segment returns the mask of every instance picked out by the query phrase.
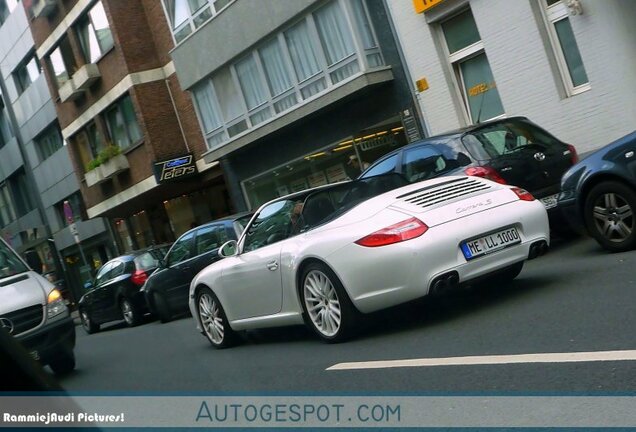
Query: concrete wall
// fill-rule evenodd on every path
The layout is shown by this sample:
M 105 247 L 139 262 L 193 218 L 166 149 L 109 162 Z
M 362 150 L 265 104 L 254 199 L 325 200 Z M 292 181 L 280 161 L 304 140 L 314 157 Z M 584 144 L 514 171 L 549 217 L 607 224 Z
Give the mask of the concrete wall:
M 591 90 L 567 98 L 547 38 L 547 33 L 535 0 L 470 0 L 470 4 L 507 115 L 524 115 L 547 129 L 564 141 L 574 144 L 580 152 L 596 149 L 636 129 L 636 34 L 633 30 L 633 24 L 636 20 L 636 9 L 630 0 L 583 1 L 584 15 L 570 16 L 570 20 L 591 86 Z M 426 77 L 431 88 L 418 96 L 426 122 L 433 134 L 438 133 L 464 125 L 466 121 L 446 57 L 440 49 L 441 36 L 437 23 L 426 23 L 434 16 L 443 15 L 444 10 L 463 6 L 461 1 L 448 0 L 425 14 L 416 14 L 410 1 L 387 1 L 397 29 L 413 79 Z

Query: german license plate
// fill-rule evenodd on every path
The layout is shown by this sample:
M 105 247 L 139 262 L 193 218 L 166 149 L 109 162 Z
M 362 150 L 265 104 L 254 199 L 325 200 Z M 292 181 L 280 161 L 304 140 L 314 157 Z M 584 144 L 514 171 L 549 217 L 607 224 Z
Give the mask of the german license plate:
M 557 198 L 558 194 L 553 194 L 540 199 L 541 203 L 542 202 L 546 209 L 550 209 L 556 207 L 557 205 Z
M 461 243 L 461 249 L 466 259 L 469 260 L 507 247 L 521 242 L 521 240 L 517 230 L 515 227 L 511 227 L 468 241 Z

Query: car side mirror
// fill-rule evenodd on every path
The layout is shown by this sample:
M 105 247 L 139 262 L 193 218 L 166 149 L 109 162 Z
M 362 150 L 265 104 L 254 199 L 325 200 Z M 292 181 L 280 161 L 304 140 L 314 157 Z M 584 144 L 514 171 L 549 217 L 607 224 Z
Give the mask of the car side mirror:
M 224 258 L 238 255 L 238 244 L 236 240 L 229 240 L 220 247 L 219 250 L 218 255 L 222 258 Z

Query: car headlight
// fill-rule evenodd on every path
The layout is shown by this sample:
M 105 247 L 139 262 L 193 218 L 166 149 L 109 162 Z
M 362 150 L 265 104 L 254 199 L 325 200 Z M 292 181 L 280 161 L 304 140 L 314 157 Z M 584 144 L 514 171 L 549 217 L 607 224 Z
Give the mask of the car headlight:
M 66 305 L 59 290 L 54 288 L 49 294 L 47 300 L 47 316 L 49 319 L 61 314 L 68 310 Z

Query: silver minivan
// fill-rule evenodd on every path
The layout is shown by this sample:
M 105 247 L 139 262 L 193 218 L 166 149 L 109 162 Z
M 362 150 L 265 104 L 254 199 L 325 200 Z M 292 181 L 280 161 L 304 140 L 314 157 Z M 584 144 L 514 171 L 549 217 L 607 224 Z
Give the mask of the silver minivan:
M 68 309 L 58 289 L 43 277 L 32 270 L 4 240 L 0 239 L 0 328 L 13 336 L 23 345 L 33 358 L 50 367 L 57 374 L 65 374 L 75 369 L 75 359 L 73 350 L 75 345 L 75 326 Z

